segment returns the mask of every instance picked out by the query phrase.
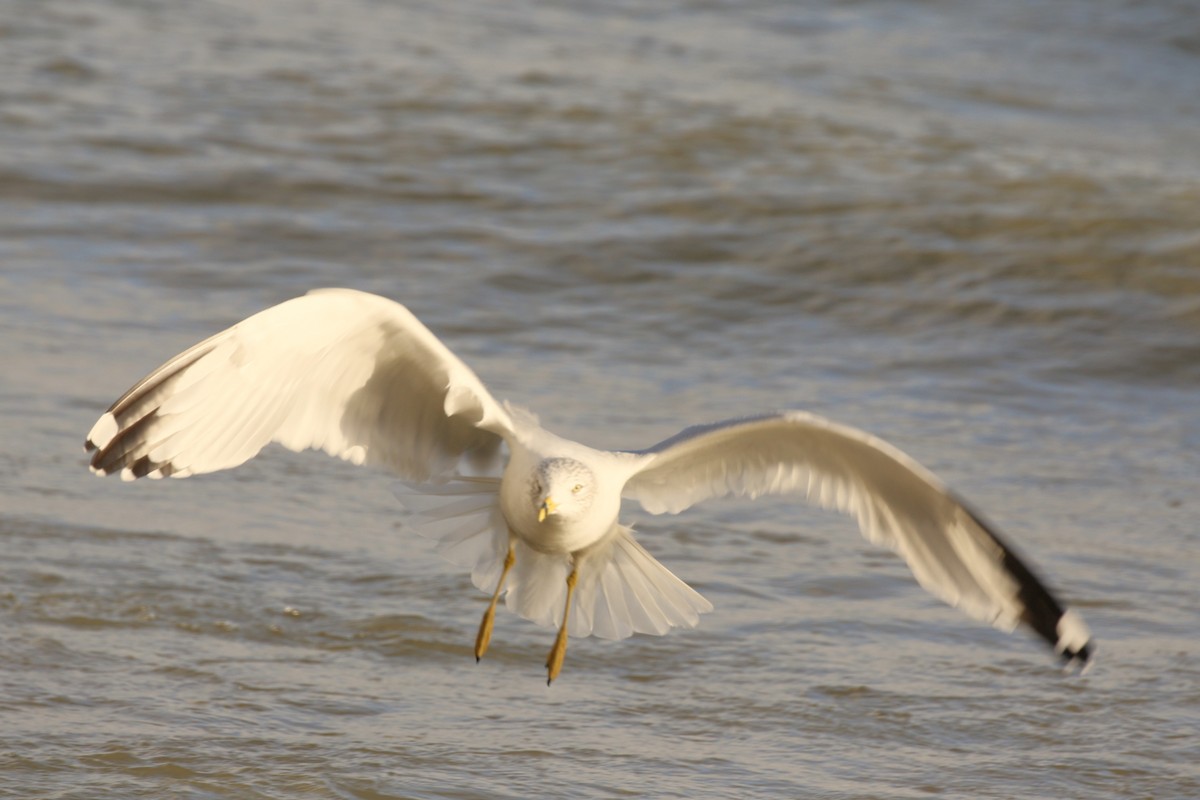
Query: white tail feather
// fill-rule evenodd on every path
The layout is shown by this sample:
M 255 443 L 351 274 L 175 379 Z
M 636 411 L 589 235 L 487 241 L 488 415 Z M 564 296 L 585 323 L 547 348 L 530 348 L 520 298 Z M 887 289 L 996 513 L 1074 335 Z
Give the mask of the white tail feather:
M 568 631 L 572 636 L 623 639 L 635 633 L 662 635 L 672 627 L 693 627 L 699 623 L 699 614 L 713 610 L 710 603 L 667 569 L 636 542 L 629 528 L 618 525 L 606 539 L 581 557 L 578 581 L 573 599 Z M 509 583 L 507 605 L 515 612 L 541 625 L 556 626 L 561 624 L 566 597 L 566 579 L 570 565 L 567 557 L 542 555 L 518 542 L 515 567 Z
M 617 525 L 607 538 L 580 557 L 580 566 L 568 632 L 577 638 L 592 635 L 609 639 L 623 639 L 635 633 L 662 635 L 672 627 L 695 627 L 701 614 L 713 610 L 710 603 L 662 565 L 635 540 L 629 527 Z M 494 590 L 501 574 L 509 540 L 507 527 L 499 507 L 497 479 L 472 478 L 427 485 L 402 485 L 395 491 L 402 504 L 413 514 L 408 522 L 419 534 L 438 540 L 438 551 L 451 562 L 471 570 L 473 584 L 490 595 Z M 572 564 L 567 556 L 542 554 L 514 538 L 515 563 L 506 582 L 505 600 L 508 609 L 544 627 L 560 626 L 566 599 L 566 580 Z

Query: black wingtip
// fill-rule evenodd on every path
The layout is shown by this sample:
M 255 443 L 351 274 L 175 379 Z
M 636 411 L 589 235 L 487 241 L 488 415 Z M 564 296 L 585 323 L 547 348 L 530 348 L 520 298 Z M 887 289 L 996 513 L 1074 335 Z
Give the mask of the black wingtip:
M 1077 666 L 1081 672 L 1086 671 L 1093 661 L 1095 646 L 1089 631 L 1078 614 L 1061 604 L 1033 571 L 1018 557 L 1009 543 L 999 535 L 997 529 L 959 500 L 974 520 L 993 540 L 1002 551 L 1002 567 L 1017 582 L 1017 597 L 1022 606 L 1021 620 L 1052 648 L 1062 659 L 1065 671 L 1073 671 Z
M 1066 647 L 1060 654 L 1064 674 L 1084 674 L 1090 670 L 1095 660 L 1095 645 L 1090 639 L 1081 646 L 1074 648 Z

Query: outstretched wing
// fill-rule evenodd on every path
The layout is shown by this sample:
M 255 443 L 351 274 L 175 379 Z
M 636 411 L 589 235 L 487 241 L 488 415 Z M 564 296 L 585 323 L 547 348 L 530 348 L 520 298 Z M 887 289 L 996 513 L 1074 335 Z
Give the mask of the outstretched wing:
M 904 557 L 919 583 L 934 595 L 971 616 L 1008 632 L 1024 621 L 1066 660 L 1087 663 L 1092 654 L 1090 633 L 1078 615 L 1065 609 L 992 528 L 921 465 L 888 443 L 863 432 L 804 412 L 788 412 L 694 427 L 639 453 L 641 469 L 627 482 L 624 493 L 652 513 L 676 513 L 702 500 L 724 495 L 753 496 L 800 491 L 816 504 L 854 514 L 864 535 L 874 543 L 887 546 Z
M 138 382 L 101 417 L 86 437 L 92 470 L 101 475 L 119 472 L 124 479 L 198 474 L 237 466 L 257 454 L 267 444 L 275 441 L 292 450 L 318 449 L 352 462 L 387 465 L 407 479 L 422 480 L 452 468 L 463 454 L 485 460 L 495 455 L 501 441 L 513 429 L 508 413 L 493 399 L 476 375 L 402 305 L 378 296 L 346 289 L 322 289 L 267 309 L 179 354 Z

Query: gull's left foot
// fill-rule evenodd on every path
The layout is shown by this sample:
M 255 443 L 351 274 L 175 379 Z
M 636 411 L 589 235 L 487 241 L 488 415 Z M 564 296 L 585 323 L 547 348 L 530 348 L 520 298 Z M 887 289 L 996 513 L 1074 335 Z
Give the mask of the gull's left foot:
M 482 618 L 475 644 L 474 652 L 477 663 L 481 660 L 489 645 L 493 628 L 496 604 L 494 600 L 489 605 Z
M 565 623 L 560 629 L 553 646 L 548 656 L 546 664 L 548 675 L 547 685 L 549 686 L 559 675 L 564 662 L 567 646 L 567 629 Z
M 564 661 L 567 647 L 568 633 L 567 633 L 572 597 L 576 585 L 578 568 L 576 564 L 566 579 L 567 587 L 567 593 L 563 621 L 558 633 L 554 644 L 548 656 L 546 664 L 548 675 L 547 685 L 549 686 L 559 675 Z

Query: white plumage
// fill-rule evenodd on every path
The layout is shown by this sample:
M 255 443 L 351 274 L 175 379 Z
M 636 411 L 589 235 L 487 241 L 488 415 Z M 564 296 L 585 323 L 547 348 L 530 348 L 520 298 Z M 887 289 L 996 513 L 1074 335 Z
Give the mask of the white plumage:
M 570 633 L 615 638 L 693 626 L 712 605 L 654 559 L 617 520 L 622 495 L 635 499 L 650 513 L 675 513 L 712 497 L 794 493 L 855 516 L 866 538 L 899 552 L 924 588 L 973 617 L 1009 632 L 1024 621 L 1069 663 L 1086 665 L 1092 654 L 1090 634 L 1078 615 L 1064 608 L 988 524 L 917 462 L 876 437 L 804 412 L 790 411 L 693 427 L 643 451 L 599 451 L 548 433 L 531 414 L 498 403 L 470 370 L 404 307 L 383 297 L 345 289 L 326 289 L 268 308 L 176 356 L 134 386 L 99 419 L 86 438 L 93 471 L 130 478 L 197 475 L 240 465 L 273 441 L 293 450 L 318 449 L 358 464 L 385 464 L 412 485 L 401 494 L 419 530 L 436 538 L 448 559 L 471 570 L 474 583 L 538 624 L 563 626 L 548 666 L 553 679 Z M 491 630 L 491 607 L 481 628 L 476 655 L 486 650 Z

